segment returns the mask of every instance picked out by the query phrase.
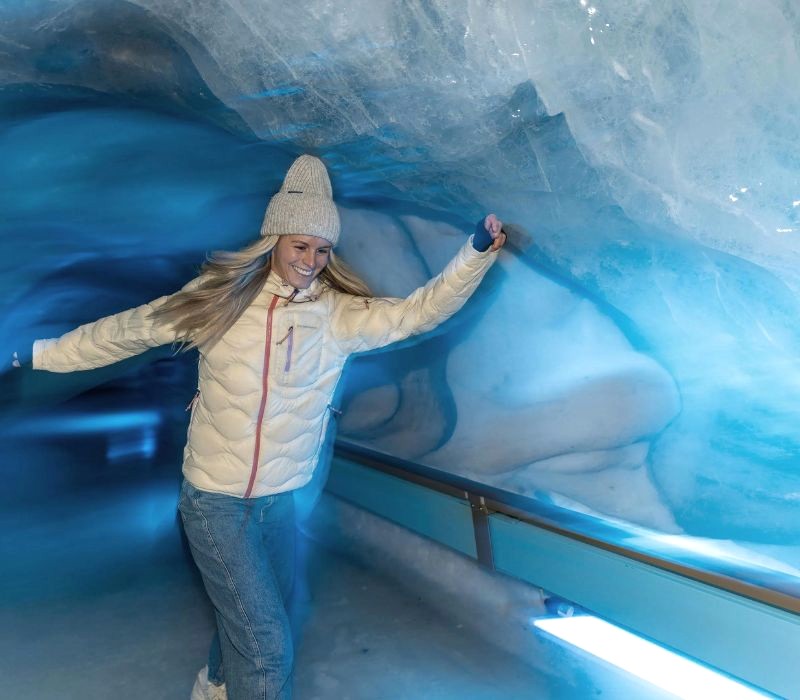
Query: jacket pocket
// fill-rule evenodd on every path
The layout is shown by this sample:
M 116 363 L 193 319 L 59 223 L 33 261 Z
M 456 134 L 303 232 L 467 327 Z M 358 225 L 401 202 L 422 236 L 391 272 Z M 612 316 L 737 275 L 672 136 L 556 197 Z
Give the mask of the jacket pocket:
M 283 386 L 298 387 L 308 386 L 314 383 L 319 375 L 322 355 L 322 326 L 307 322 L 295 320 L 283 327 L 276 342 L 277 360 L 273 375 Z

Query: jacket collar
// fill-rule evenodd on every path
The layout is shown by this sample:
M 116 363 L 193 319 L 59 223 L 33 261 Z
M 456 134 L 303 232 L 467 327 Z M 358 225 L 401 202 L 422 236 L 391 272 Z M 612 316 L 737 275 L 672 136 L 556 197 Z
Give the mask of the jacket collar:
M 287 299 L 291 297 L 291 301 L 296 302 L 300 302 L 315 301 L 321 294 L 325 286 L 320 282 L 319 278 L 315 278 L 307 289 L 296 290 L 295 288 L 286 282 L 273 270 L 271 270 L 264 285 L 263 290 L 276 296 Z

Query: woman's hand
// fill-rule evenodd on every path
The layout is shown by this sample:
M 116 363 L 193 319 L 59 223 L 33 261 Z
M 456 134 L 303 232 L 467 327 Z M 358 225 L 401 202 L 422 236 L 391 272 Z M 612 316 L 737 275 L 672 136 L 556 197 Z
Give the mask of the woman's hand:
M 507 238 L 506 234 L 502 230 L 502 221 L 499 220 L 496 215 L 492 213 L 487 216 L 484 221 L 484 226 L 492 239 L 492 243 L 490 250 L 494 252 L 498 251 L 506 242 Z
M 11 366 L 16 369 L 27 367 L 31 367 L 32 363 L 32 347 L 26 346 L 26 349 L 18 352 L 13 352 L 11 360 Z
M 21 357 L 18 353 L 14 353 L 10 363 L 6 359 L 0 367 L 0 415 L 18 410 L 22 402 L 23 396 L 23 392 L 22 388 L 26 378 L 26 369 Z

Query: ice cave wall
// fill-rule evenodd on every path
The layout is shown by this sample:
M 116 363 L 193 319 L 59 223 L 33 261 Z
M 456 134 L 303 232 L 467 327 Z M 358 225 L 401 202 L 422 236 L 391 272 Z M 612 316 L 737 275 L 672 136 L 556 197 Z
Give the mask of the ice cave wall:
M 547 494 L 558 502 L 674 532 L 776 544 L 796 543 L 799 411 L 797 234 L 800 226 L 798 11 L 792 2 L 439 2 L 262 2 L 57 0 L 6 4 L 0 9 L 0 74 L 4 285 L 3 347 L 17 337 L 58 329 L 131 304 L 183 282 L 205 250 L 239 245 L 252 236 L 267 199 L 294 153 L 311 149 L 329 162 L 347 230 L 341 252 L 384 294 L 403 294 L 438 270 L 482 213 L 495 210 L 512 225 L 512 245 L 478 297 L 446 330 L 414 346 L 356 361 L 344 392 L 341 434 L 403 456 L 461 470 L 514 490 Z

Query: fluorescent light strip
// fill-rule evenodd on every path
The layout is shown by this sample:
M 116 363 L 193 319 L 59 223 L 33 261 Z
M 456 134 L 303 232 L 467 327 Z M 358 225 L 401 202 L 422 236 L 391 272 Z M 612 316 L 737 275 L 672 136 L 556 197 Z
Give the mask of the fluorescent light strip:
M 534 620 L 534 625 L 542 630 L 590 653 L 660 688 L 687 700 L 707 700 L 711 698 L 724 698 L 728 700 L 749 700 L 773 697 L 759 692 L 711 669 L 598 618 L 590 615 L 580 615 L 572 617 L 542 618 Z

